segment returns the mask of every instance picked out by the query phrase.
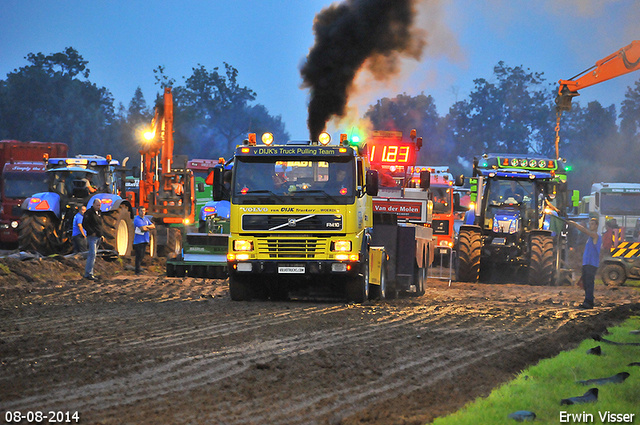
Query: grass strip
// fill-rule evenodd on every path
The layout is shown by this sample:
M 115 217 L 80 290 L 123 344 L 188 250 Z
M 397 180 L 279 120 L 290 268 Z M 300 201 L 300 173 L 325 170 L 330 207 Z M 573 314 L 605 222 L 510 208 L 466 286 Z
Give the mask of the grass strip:
M 586 423 L 598 424 L 607 423 L 627 423 L 640 424 L 640 366 L 627 366 L 633 362 L 640 362 L 640 346 L 611 345 L 591 339 L 586 339 L 574 350 L 563 352 L 551 359 L 545 359 L 521 372 L 515 379 L 494 390 L 488 397 L 475 400 L 453 414 L 434 420 L 433 425 L 475 425 L 482 424 L 493 425 L 518 423 L 513 419 L 509 418 L 509 414 L 518 411 L 533 411 L 536 416 L 534 424 Z M 580 385 L 577 381 L 609 377 L 621 372 L 627 372 L 631 375 L 623 382 L 618 384 L 610 383 L 596 386 L 599 391 L 596 403 L 560 406 L 560 400 L 571 397 L 581 396 L 593 386 Z M 609 330 L 606 339 L 619 342 L 640 342 L 640 335 L 629 332 L 640 329 L 640 317 L 632 317 L 621 325 Z M 600 356 L 587 354 L 587 350 L 600 345 L 602 352 Z M 631 421 L 625 421 L 624 413 Z M 608 414 L 619 415 L 613 417 Z

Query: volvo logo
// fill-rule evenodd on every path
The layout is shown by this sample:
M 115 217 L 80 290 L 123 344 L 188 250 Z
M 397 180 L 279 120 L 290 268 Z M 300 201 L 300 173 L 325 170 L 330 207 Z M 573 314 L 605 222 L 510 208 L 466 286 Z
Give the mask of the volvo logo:
M 291 227 L 296 227 L 296 219 L 292 218 L 291 218 L 289 219 L 288 220 L 288 226 Z

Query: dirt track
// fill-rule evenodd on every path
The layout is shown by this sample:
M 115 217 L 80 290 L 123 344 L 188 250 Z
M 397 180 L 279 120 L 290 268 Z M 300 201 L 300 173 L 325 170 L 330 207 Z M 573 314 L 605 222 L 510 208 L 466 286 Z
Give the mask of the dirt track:
M 79 280 L 82 261 L 43 261 L 5 261 L 0 274 L 0 415 L 9 410 L 79 411 L 82 424 L 421 424 L 454 410 L 507 380 L 524 367 L 564 350 L 640 311 L 640 296 L 637 289 L 596 287 L 598 308 L 587 312 L 575 309 L 584 294 L 580 288 L 470 284 L 431 280 L 425 296 L 359 305 L 347 304 L 339 300 L 231 303 L 226 280 L 163 278 L 161 262 L 150 264 L 148 276 L 134 276 L 120 264 L 99 262 L 98 282 Z

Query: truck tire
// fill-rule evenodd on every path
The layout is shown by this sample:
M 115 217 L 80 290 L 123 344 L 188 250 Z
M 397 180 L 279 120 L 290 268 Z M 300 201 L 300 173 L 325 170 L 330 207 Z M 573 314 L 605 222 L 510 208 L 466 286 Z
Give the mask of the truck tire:
M 346 288 L 347 302 L 361 303 L 367 301 L 369 297 L 370 288 L 369 281 L 369 274 L 368 255 L 364 255 L 366 259 L 361 268 L 361 273 L 347 281 Z
M 26 212 L 22 215 L 18 230 L 19 249 L 22 251 L 37 252 L 43 255 L 50 255 L 56 253 L 66 254 L 68 252 L 61 252 L 61 244 L 58 237 L 58 223 L 51 214 L 43 213 Z
M 552 236 L 544 235 L 533 235 L 530 239 L 530 258 L 528 276 L 528 283 L 531 285 L 537 285 L 550 286 L 554 283 L 555 270 L 554 259 L 555 261 L 553 238 Z
M 458 261 L 457 280 L 464 282 L 477 282 L 479 278 L 480 264 L 482 245 L 481 235 L 479 231 L 464 229 L 459 232 L 458 253 Z
M 425 289 L 427 277 L 427 267 L 419 267 L 416 262 L 414 265 L 414 276 L 415 296 L 421 296 L 425 294 Z
M 602 279 L 605 285 L 610 286 L 620 286 L 624 284 L 627 278 L 623 265 L 610 263 L 604 266 L 601 273 Z
M 229 276 L 229 289 L 230 297 L 232 301 L 250 301 L 252 297 L 250 287 L 246 277 L 234 275 L 233 274 Z
M 103 244 L 104 248 L 116 251 L 119 256 L 127 256 L 131 255 L 134 233 L 134 228 L 130 213 L 127 207 L 123 205 L 116 210 L 103 213 L 103 216 L 105 236 Z
M 390 282 L 387 278 L 387 273 L 386 254 L 382 260 L 381 268 L 380 285 L 371 285 L 369 296 L 370 299 L 374 300 L 395 299 L 397 294 L 395 283 Z

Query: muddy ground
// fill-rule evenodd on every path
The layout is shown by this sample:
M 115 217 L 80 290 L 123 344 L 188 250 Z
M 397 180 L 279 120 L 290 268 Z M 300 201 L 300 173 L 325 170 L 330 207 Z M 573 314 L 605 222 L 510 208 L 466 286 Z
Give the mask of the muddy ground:
M 539 287 L 511 284 L 465 284 L 430 278 L 425 296 L 356 305 L 337 299 L 300 299 L 283 302 L 230 302 L 227 281 L 165 277 L 163 260 L 147 261 L 145 276 L 134 276 L 130 260 L 111 262 L 97 261 L 97 282 L 80 279 L 85 261 L 60 258 L 23 261 L 0 259 L 0 414 L 4 420 L 6 411 L 78 411 L 82 424 L 423 424 L 455 410 L 506 381 L 527 366 L 571 348 L 595 332 L 601 332 L 640 311 L 640 295 L 637 288 L 596 286 L 597 309 L 584 311 L 576 309 L 584 294 L 579 287 Z

